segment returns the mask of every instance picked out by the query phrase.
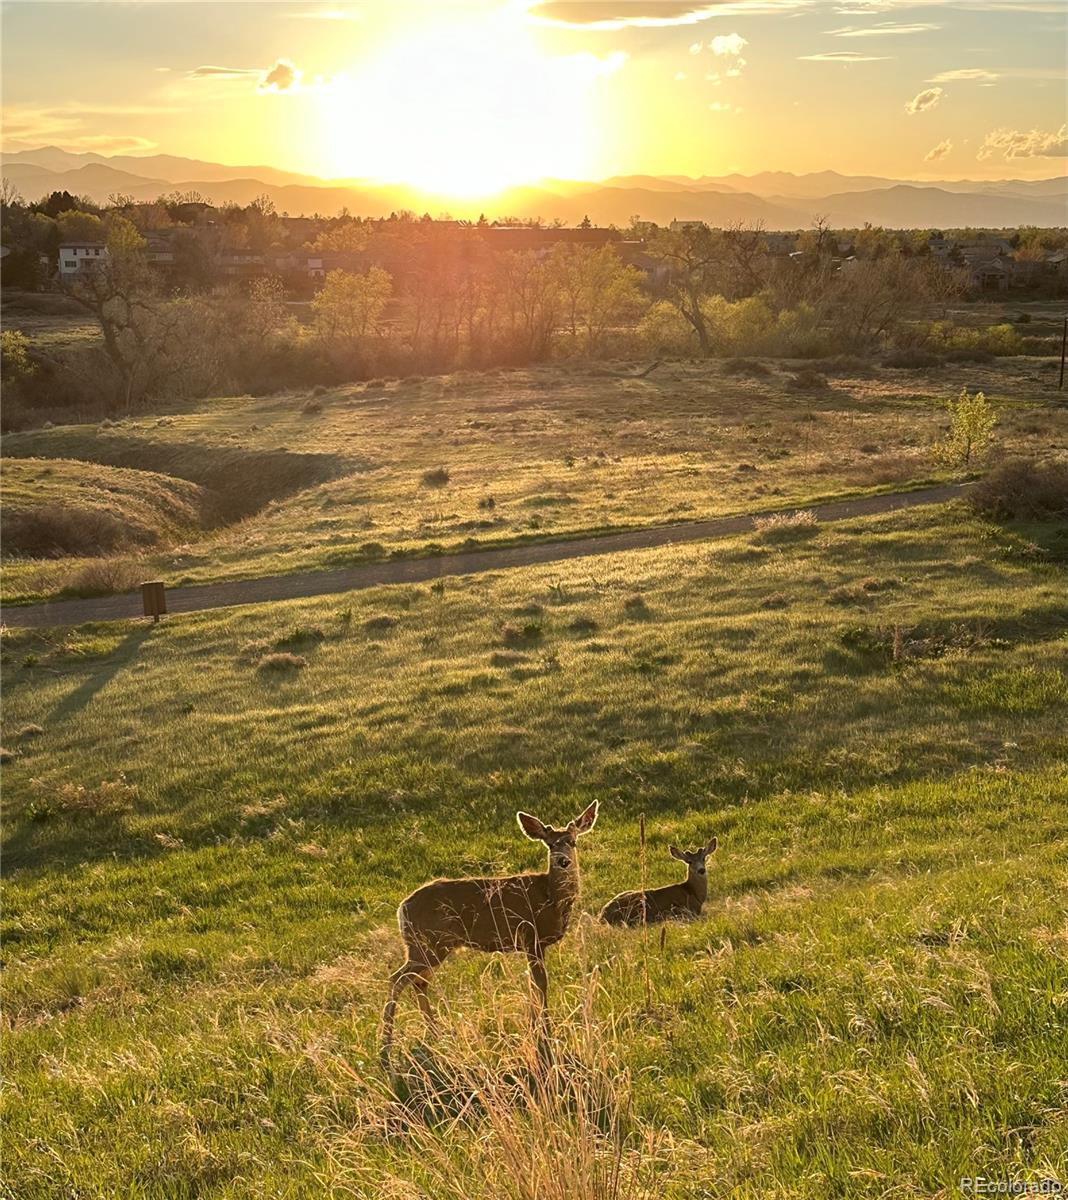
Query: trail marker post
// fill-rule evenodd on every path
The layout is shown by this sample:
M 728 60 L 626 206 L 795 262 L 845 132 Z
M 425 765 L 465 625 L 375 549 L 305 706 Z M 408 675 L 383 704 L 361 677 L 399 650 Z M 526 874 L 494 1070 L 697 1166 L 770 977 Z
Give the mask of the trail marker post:
M 141 587 L 145 617 L 153 617 L 153 623 L 158 623 L 161 616 L 166 614 L 167 610 L 164 584 L 160 581 L 144 582 Z

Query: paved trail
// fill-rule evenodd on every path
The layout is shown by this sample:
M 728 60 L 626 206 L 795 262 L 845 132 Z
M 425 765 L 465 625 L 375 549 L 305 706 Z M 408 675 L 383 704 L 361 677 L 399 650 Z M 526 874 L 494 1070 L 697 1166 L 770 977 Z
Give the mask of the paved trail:
M 755 518 L 773 515 L 767 511 L 695 522 L 642 528 L 619 533 L 430 557 L 391 561 L 327 571 L 256 578 L 167 590 L 167 609 L 171 614 L 332 594 L 381 585 L 424 582 L 445 577 L 548 563 L 596 555 L 697 541 L 744 532 L 754 528 Z M 3 612 L 3 623 L 10 627 L 42 627 L 128 619 L 143 614 L 140 593 L 100 598 L 67 600 L 37 605 L 7 607 Z M 809 507 L 819 521 L 834 521 L 949 501 L 961 496 L 968 484 L 953 484 L 907 492 L 877 495 Z M 793 508 L 775 511 L 785 515 L 799 510 Z

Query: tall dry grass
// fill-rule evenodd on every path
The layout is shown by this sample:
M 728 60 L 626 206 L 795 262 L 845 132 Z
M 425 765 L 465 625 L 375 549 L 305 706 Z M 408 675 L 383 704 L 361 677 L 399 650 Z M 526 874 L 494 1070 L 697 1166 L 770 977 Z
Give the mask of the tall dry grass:
M 641 1119 L 633 1107 L 633 1074 L 626 1064 L 622 1036 L 614 1023 L 593 1013 L 599 986 L 594 969 L 566 1012 L 559 1011 L 547 1045 L 532 1029 L 517 1031 L 512 1019 L 516 1006 L 498 1003 L 481 1022 L 467 1010 L 438 1011 L 442 1019 L 431 1046 L 419 1045 L 395 1062 L 393 1078 L 369 1077 L 338 1059 L 333 1062 L 345 1092 L 355 1091 L 357 1119 L 334 1124 L 326 1138 L 330 1188 L 340 1194 L 402 1200 L 659 1200 L 680 1161 L 693 1162 L 693 1154 L 678 1155 L 667 1130 Z

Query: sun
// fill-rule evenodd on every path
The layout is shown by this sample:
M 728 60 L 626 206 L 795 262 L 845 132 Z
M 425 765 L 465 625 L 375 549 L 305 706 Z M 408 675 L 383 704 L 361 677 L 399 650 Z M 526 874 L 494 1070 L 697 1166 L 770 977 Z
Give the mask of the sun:
M 540 51 L 523 25 L 505 13 L 475 23 L 438 25 L 411 34 L 383 49 L 366 67 L 334 81 L 322 99 L 325 151 L 333 174 L 406 184 L 430 193 L 459 197 L 491 195 L 513 186 L 548 177 L 588 178 L 596 163 L 595 113 L 590 94 L 598 78 L 619 68 L 623 56 L 601 58 L 587 54 L 550 57 Z

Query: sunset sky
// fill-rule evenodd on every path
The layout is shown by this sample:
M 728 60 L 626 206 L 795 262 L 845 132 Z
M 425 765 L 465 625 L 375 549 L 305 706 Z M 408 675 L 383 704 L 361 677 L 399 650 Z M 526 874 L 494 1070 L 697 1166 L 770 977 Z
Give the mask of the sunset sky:
M 1063 174 L 1068 161 L 1065 72 L 1068 8 L 1061 0 L 624 0 L 523 0 L 365 0 L 361 3 L 150 2 L 19 0 L 2 4 L 4 148 L 9 151 L 49 144 L 104 153 L 170 153 L 236 164 L 264 164 L 316 175 L 404 181 L 446 193 L 477 194 L 545 177 L 594 179 L 620 173 L 709 174 L 824 170 L 912 178 L 1037 178 Z

